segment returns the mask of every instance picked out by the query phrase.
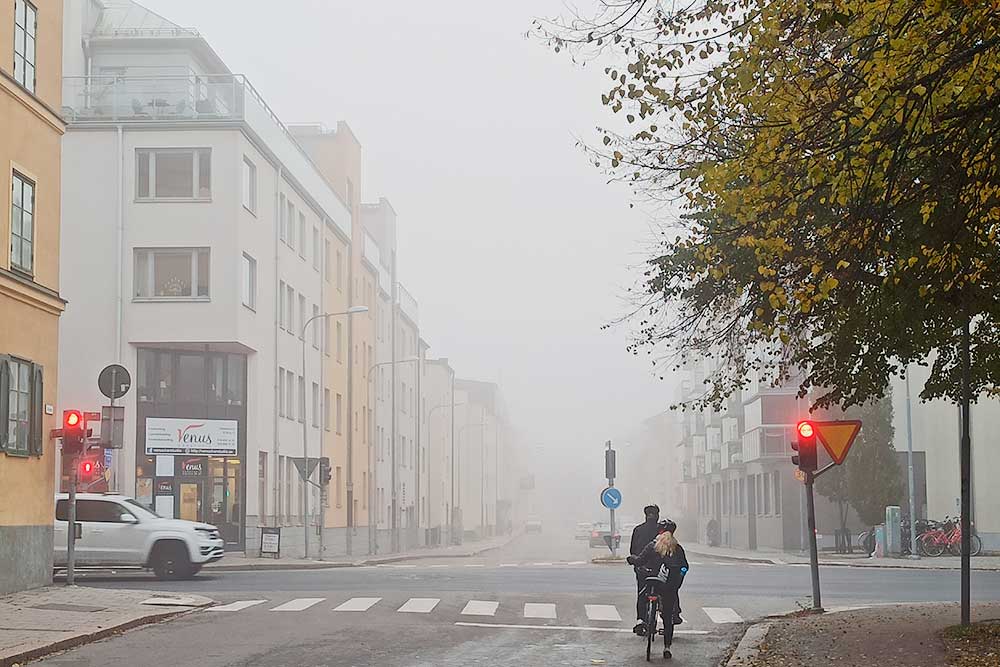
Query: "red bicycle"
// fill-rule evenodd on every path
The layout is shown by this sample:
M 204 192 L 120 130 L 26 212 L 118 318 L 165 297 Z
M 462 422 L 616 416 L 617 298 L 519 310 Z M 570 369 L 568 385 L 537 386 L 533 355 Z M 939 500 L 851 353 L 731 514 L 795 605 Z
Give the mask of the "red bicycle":
M 947 518 L 938 526 L 930 529 L 920 535 L 919 540 L 920 550 L 926 555 L 932 557 L 941 556 L 946 549 L 954 555 L 961 555 L 962 541 L 961 521 Z M 978 556 L 982 549 L 982 541 L 974 531 L 970 538 L 970 556 Z

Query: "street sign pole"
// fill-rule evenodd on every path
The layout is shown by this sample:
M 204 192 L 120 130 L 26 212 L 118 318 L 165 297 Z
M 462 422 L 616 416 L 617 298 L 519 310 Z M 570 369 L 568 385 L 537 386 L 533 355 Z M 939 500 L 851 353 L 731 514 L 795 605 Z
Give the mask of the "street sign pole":
M 808 531 L 810 555 L 810 565 L 812 585 L 813 611 L 822 612 L 819 572 L 814 501 L 814 474 L 807 471 L 805 485 L 806 491 Z
M 67 567 L 66 582 L 67 586 L 75 585 L 74 575 L 75 561 L 76 521 L 76 492 L 78 480 L 79 455 L 74 453 L 70 457 L 71 462 L 70 485 L 68 493 L 67 538 Z
M 615 452 L 612 448 L 612 443 L 610 440 L 606 442 L 606 453 L 605 457 L 606 469 L 606 473 L 609 487 L 614 488 L 615 466 Z M 613 506 L 609 507 L 610 516 L 610 531 L 611 539 L 610 549 L 613 557 L 617 557 L 617 545 L 615 541 L 615 510 Z

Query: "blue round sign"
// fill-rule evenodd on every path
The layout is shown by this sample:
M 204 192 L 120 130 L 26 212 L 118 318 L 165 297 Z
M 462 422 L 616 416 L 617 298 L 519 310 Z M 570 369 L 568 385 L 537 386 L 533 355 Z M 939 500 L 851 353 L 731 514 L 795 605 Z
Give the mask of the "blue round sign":
M 619 489 L 615 487 L 607 487 L 601 494 L 601 502 L 603 506 L 609 509 L 616 509 L 622 504 L 622 495 Z

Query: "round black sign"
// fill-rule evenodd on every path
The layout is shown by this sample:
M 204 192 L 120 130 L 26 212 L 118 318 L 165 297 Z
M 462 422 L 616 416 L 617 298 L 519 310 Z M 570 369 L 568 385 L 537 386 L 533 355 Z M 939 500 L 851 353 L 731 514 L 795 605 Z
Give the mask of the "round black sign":
M 116 364 L 111 364 L 104 368 L 99 375 L 98 382 L 99 388 L 102 394 L 112 400 L 120 398 L 127 394 L 131 386 L 131 378 L 127 369 L 120 365 Z

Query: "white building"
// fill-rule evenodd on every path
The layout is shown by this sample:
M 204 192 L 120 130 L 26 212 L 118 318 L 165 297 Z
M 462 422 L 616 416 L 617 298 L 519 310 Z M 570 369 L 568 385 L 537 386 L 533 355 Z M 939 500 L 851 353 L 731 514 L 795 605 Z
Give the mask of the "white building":
M 231 548 L 256 550 L 259 524 L 283 526 L 282 552 L 291 555 L 302 552 L 302 485 L 295 470 L 295 459 L 303 456 L 303 430 L 310 458 L 318 456 L 326 429 L 320 427 L 322 362 L 310 363 L 303 374 L 301 330 L 307 318 L 321 311 L 328 298 L 331 252 L 344 252 L 351 237 L 351 214 L 245 77 L 232 73 L 197 31 L 181 28 L 128 0 L 68 0 L 65 13 L 63 114 L 70 126 L 64 138 L 62 282 L 69 305 L 61 322 L 59 406 L 97 410 L 106 400 L 97 391 L 96 376 L 105 364 L 120 363 L 132 373 L 133 387 L 124 399 L 126 424 L 124 448 L 111 454 L 112 486 L 165 514 L 217 523 Z M 310 359 L 322 359 L 319 349 L 330 346 L 319 322 L 305 337 Z M 212 436 L 214 450 L 190 433 Z M 310 513 L 318 511 L 318 495 L 311 490 Z
M 422 492 L 426 500 L 427 510 L 425 521 L 428 544 L 447 544 L 451 541 L 449 528 L 453 498 L 453 480 L 457 472 L 452 466 L 453 440 L 453 426 L 452 403 L 455 375 L 447 359 L 426 359 L 423 368 L 423 373 L 421 381 L 423 405 L 423 433 L 421 441 L 425 452 L 421 460 L 426 462 Z

